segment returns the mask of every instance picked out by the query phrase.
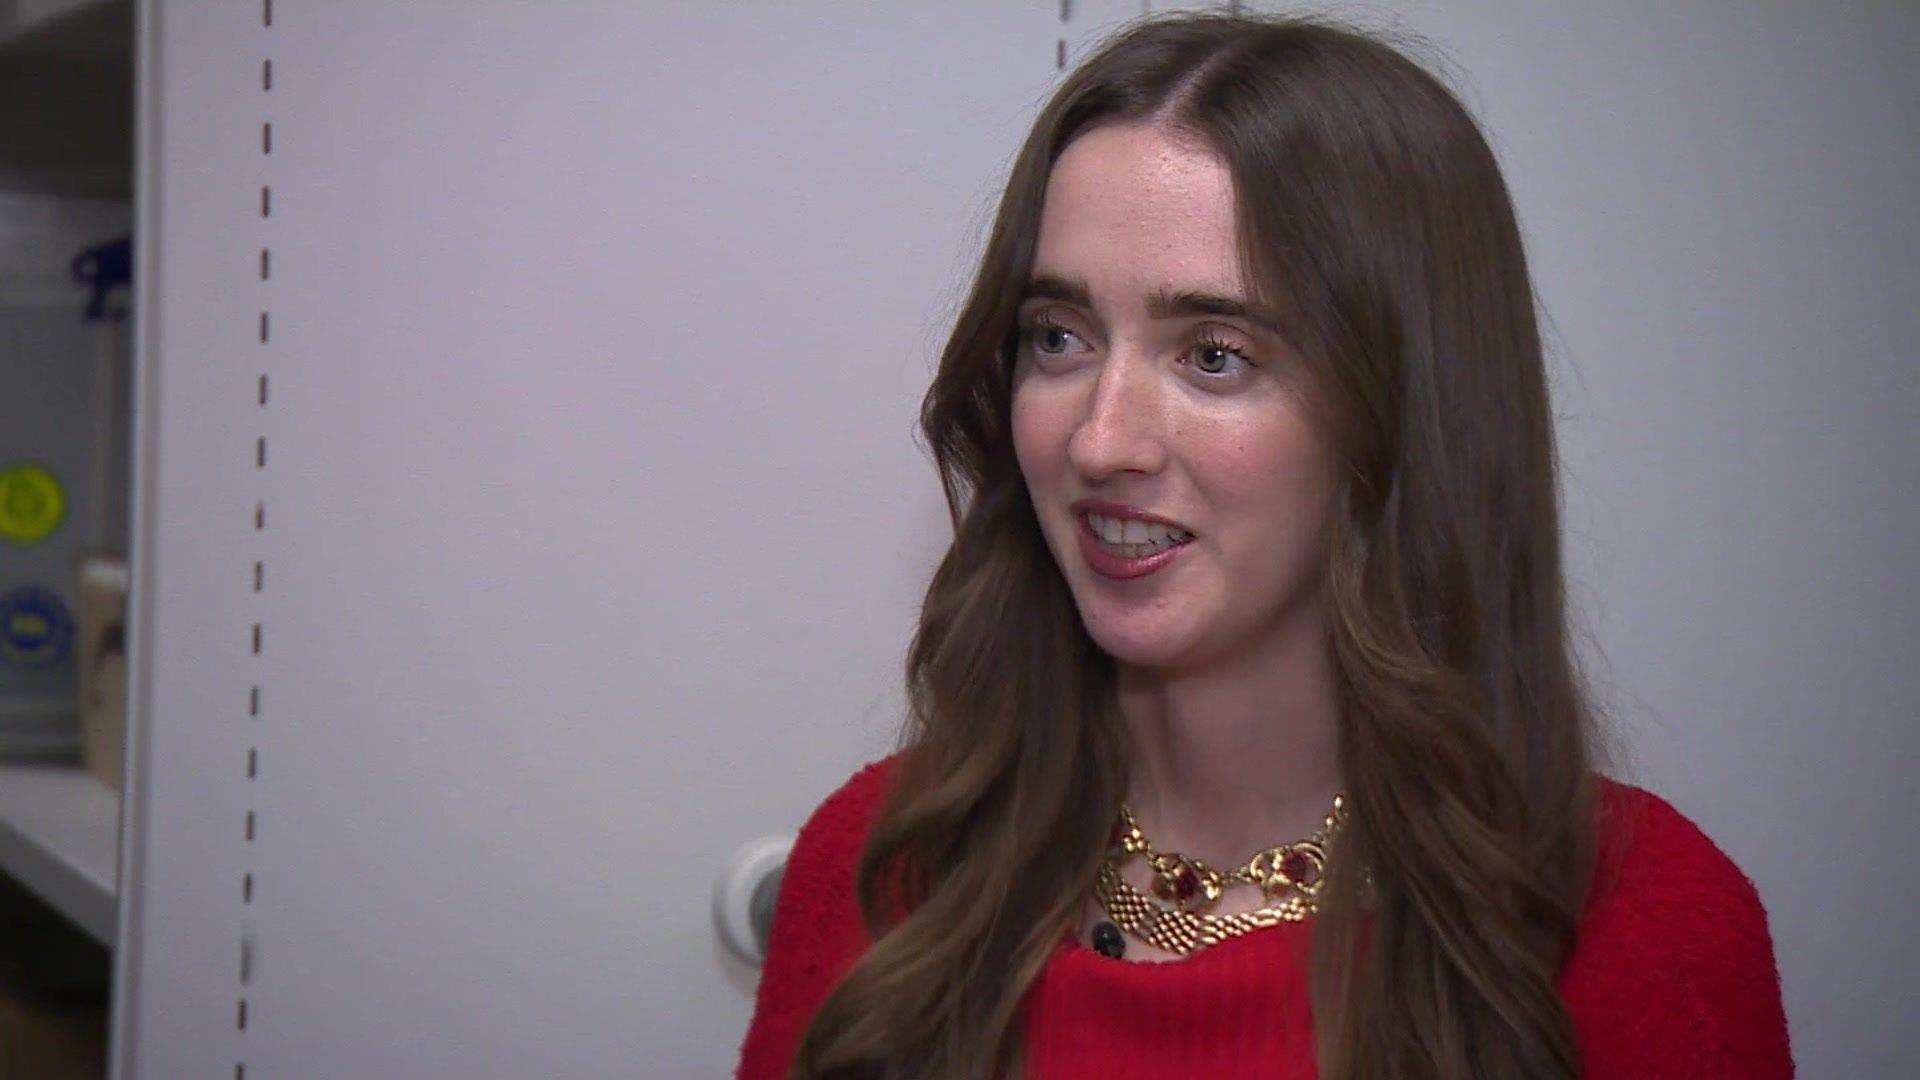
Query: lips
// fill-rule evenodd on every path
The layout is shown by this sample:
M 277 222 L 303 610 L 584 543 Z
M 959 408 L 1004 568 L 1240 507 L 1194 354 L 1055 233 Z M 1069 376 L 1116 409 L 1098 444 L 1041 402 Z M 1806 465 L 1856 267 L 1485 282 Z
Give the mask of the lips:
M 1076 532 L 1082 557 L 1088 567 L 1101 577 L 1117 581 L 1137 579 L 1161 570 L 1176 560 L 1192 541 L 1191 531 L 1178 523 L 1156 515 L 1146 514 L 1136 509 L 1096 500 L 1084 500 L 1074 504 Z M 1153 522 L 1188 533 L 1188 538 L 1145 556 L 1131 558 L 1108 550 L 1094 532 L 1087 514 Z

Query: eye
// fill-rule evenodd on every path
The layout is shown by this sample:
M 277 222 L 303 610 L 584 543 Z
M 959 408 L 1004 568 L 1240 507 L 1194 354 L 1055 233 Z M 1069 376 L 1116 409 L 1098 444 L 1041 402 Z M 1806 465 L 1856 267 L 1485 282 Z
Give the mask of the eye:
M 1084 342 L 1080 342 L 1079 335 L 1044 315 L 1035 317 L 1022 334 L 1026 344 L 1039 354 L 1045 356 L 1062 356 L 1073 350 L 1073 344 L 1078 341 L 1084 349 Z
M 1203 337 L 1188 350 L 1187 357 L 1197 370 L 1206 375 L 1217 378 L 1229 378 L 1239 373 L 1232 366 L 1237 362 L 1240 370 L 1251 369 L 1254 365 L 1252 360 L 1243 349 L 1211 337 Z

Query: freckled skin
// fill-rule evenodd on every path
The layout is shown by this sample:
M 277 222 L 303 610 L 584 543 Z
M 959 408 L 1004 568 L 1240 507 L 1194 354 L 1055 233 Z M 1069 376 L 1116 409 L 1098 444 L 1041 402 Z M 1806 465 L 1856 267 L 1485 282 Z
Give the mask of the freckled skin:
M 1016 367 L 1012 414 L 1016 453 L 1044 534 L 1093 639 L 1121 663 L 1171 673 L 1262 662 L 1318 632 L 1325 620 L 1319 591 L 1318 538 L 1337 486 L 1334 458 L 1287 377 L 1299 360 L 1289 347 L 1242 319 L 1207 314 L 1154 318 L 1146 301 L 1156 291 L 1190 291 L 1243 299 L 1249 295 L 1238 264 L 1232 182 L 1226 167 L 1203 148 L 1145 124 L 1099 126 L 1070 143 L 1054 167 L 1046 193 L 1033 273 L 1085 282 L 1093 305 L 1088 310 L 1050 299 L 1030 300 L 1021 311 L 1023 329 L 1041 316 L 1061 331 L 1026 333 Z M 1196 538 L 1162 571 L 1129 581 L 1112 581 L 1093 573 L 1080 552 L 1071 502 L 1087 496 L 1132 505 L 1182 523 Z M 1206 338 L 1252 361 L 1225 364 Z

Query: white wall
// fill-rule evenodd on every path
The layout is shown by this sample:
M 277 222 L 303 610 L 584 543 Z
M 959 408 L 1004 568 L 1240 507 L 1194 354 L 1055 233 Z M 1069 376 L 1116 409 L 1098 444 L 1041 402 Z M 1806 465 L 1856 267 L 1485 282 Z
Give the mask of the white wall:
M 899 660 L 945 525 L 933 473 L 911 440 L 913 413 L 1014 143 L 1055 75 L 1055 55 L 1138 6 L 1001 0 L 958 18 L 919 5 L 323 3 L 206 0 L 143 7 L 142 366 L 134 731 L 115 1054 L 119 1075 L 721 1075 L 732 1065 L 753 981 L 714 941 L 707 892 L 726 854 L 753 836 L 787 831 L 858 763 L 884 752 L 900 711 Z M 1638 768 L 1749 870 L 1770 907 L 1803 1075 L 1897 1075 L 1920 1064 L 1920 1043 L 1897 1027 L 1914 1002 L 1913 933 L 1892 911 L 1915 884 L 1905 827 L 1920 809 L 1894 770 L 1913 761 L 1915 601 L 1899 557 L 1914 548 L 1913 313 L 1917 15 L 1910 6 L 1532 5 L 1510 1 L 1337 9 L 1430 35 L 1507 162 L 1551 327 L 1575 589 Z

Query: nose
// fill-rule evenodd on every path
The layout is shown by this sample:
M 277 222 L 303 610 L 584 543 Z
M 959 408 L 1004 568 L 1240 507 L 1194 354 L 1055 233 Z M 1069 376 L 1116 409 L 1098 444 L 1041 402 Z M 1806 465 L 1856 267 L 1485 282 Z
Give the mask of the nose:
M 1166 403 L 1149 360 L 1144 355 L 1129 355 L 1117 350 L 1110 354 L 1091 390 L 1085 409 L 1067 447 L 1068 462 L 1092 485 L 1121 472 L 1136 472 L 1149 475 L 1159 472 L 1165 465 L 1167 451 L 1163 436 Z

